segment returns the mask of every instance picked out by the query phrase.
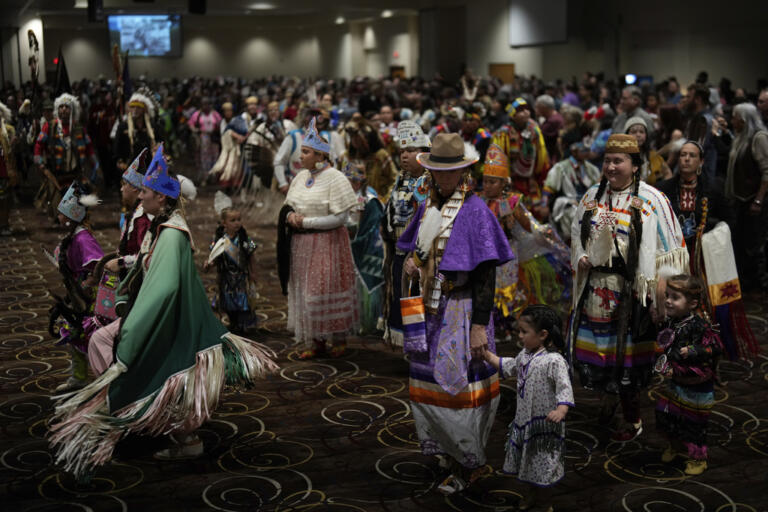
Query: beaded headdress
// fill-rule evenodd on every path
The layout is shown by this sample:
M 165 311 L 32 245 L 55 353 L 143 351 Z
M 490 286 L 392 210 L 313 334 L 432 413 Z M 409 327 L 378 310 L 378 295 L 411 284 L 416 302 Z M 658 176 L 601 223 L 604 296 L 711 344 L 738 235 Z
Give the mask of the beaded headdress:
M 483 175 L 507 179 L 510 178 L 510 164 L 509 159 L 502 149 L 497 144 L 491 144 L 486 152 L 486 156 L 483 168 Z
M 68 218 L 76 222 L 82 222 L 85 217 L 87 212 L 87 208 L 99 204 L 99 198 L 93 194 L 85 194 L 79 183 L 75 181 L 70 186 L 60 202 L 57 209 L 62 214 Z
M 180 190 L 180 182 L 168 174 L 167 164 L 163 156 L 163 144 L 161 143 L 148 167 L 147 172 L 142 183 L 142 185 L 154 191 L 175 199 L 179 198 Z
M 419 124 L 413 121 L 406 120 L 400 122 L 397 127 L 397 136 L 396 138 L 398 147 L 403 148 L 409 147 L 416 148 L 427 148 L 431 147 L 431 142 L 429 138 L 424 132 Z
M 148 148 L 144 148 L 127 169 L 123 172 L 122 179 L 124 180 L 135 188 L 141 188 L 144 180 L 144 175 L 140 171 L 146 167 L 145 163 L 145 159 L 148 152 Z
M 307 147 L 324 154 L 330 154 L 330 144 L 322 138 L 317 131 L 315 117 L 313 117 L 310 121 L 306 134 L 302 142 L 302 147 Z

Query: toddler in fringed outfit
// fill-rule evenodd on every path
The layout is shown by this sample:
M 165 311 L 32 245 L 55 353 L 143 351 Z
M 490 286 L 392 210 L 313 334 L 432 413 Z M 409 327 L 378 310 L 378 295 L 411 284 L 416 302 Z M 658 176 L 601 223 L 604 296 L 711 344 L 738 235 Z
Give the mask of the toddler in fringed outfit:
M 515 358 L 499 357 L 489 351 L 485 352 L 485 360 L 500 370 L 502 378 L 517 377 L 517 403 L 515 420 L 510 424 L 503 471 L 514 475 L 528 485 L 528 492 L 519 505 L 518 510 L 527 510 L 537 505 L 544 510 L 552 510 L 549 494 L 539 490 L 553 486 L 564 477 L 565 429 L 564 419 L 570 407 L 575 406 L 567 363 L 562 354 L 564 347 L 561 319 L 552 308 L 542 305 L 532 305 L 525 309 L 519 319 L 519 336 L 524 348 Z
M 211 247 L 211 254 L 204 267 L 205 272 L 215 265 L 218 273 L 218 309 L 228 314 L 230 331 L 237 334 L 244 334 L 247 329 L 256 322 L 250 303 L 253 294 L 251 290 L 255 284 L 256 274 L 254 253 L 257 247 L 255 243 L 247 234 L 242 224 L 241 213 L 231 206 L 231 201 L 229 205 L 220 210 L 220 224 L 217 228 Z
M 665 306 L 668 322 L 667 327 L 659 333 L 658 344 L 665 351 L 657 360 L 654 370 L 670 379 L 666 388 L 662 390 L 656 404 L 656 423 L 658 428 L 665 433 L 670 442 L 662 456 L 662 462 L 670 462 L 679 454 L 688 456 L 685 473 L 689 475 L 700 475 L 707 469 L 707 448 L 706 443 L 708 418 L 714 402 L 714 386 L 717 360 L 722 351 L 722 346 L 718 335 L 706 320 L 697 314 L 705 290 L 702 281 L 697 277 L 686 275 L 677 275 L 666 280 Z

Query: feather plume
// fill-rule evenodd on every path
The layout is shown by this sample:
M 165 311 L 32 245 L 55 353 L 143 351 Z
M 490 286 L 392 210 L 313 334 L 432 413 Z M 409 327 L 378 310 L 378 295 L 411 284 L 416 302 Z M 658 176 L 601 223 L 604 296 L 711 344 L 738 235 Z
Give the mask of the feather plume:
M 142 102 L 145 106 L 146 110 L 149 115 L 150 119 L 154 119 L 156 114 L 159 109 L 159 105 L 154 98 L 154 95 L 151 90 L 146 87 L 142 87 L 133 93 L 129 100 L 129 103 L 135 101 Z
M 31 113 L 31 102 L 29 99 L 25 99 L 22 104 L 19 108 L 19 114 L 26 115 L 30 113 Z
M 424 254 L 429 253 L 432 243 L 439 233 L 442 223 L 442 216 L 439 210 L 434 207 L 430 207 L 425 214 L 420 225 L 417 240 L 417 248 Z
M 231 208 L 233 205 L 232 199 L 220 190 L 215 193 L 214 199 L 214 210 L 219 217 L 225 208 Z
M 77 201 L 82 205 L 89 208 L 96 206 L 102 202 L 96 194 L 88 194 L 81 196 Z
M 473 161 L 479 161 L 480 157 L 479 153 L 476 148 L 472 143 L 465 141 L 464 144 L 464 158 Z
M 195 200 L 197 196 L 197 190 L 192 180 L 182 175 L 177 175 L 177 178 L 180 184 L 181 193 L 186 199 L 191 200 Z
M 10 122 L 12 119 L 12 115 L 11 111 L 4 103 L 0 102 L 0 118 L 4 119 L 5 121 Z
M 687 139 L 684 137 L 680 137 L 680 138 L 672 142 L 671 146 L 671 150 L 674 152 L 678 152 L 681 150 Z
M 59 114 L 58 113 L 60 105 L 69 104 L 72 110 L 70 120 L 79 120 L 80 116 L 80 103 L 76 97 L 68 93 L 62 93 L 54 102 L 54 116 L 58 119 Z

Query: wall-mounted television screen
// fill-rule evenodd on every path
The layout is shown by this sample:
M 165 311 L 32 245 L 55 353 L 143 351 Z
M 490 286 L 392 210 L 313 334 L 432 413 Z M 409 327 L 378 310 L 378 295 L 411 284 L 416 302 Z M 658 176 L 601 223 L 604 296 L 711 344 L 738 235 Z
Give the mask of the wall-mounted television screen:
M 110 41 L 110 47 L 117 44 L 121 52 L 129 52 L 129 57 L 181 57 L 182 52 L 181 43 L 181 15 L 154 14 L 152 15 L 108 15 L 108 25 Z

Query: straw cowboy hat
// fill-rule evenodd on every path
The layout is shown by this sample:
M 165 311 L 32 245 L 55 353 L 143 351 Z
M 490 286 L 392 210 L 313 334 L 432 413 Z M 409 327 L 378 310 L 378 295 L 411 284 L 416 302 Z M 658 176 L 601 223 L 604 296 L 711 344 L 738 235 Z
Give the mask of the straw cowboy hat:
M 479 158 L 477 155 L 465 156 L 465 144 L 461 137 L 455 133 L 448 134 L 438 134 L 434 139 L 430 153 L 418 153 L 417 158 L 420 165 L 427 169 L 439 171 L 447 171 L 460 169 L 471 165 L 477 162 Z

